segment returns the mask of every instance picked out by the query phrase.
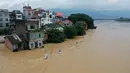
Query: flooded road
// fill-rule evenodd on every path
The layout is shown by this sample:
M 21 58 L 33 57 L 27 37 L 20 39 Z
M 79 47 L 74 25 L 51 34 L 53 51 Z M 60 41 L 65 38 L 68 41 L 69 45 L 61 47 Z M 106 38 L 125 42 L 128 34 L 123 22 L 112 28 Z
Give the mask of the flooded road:
M 88 30 L 88 34 L 83 37 L 76 37 L 76 39 L 71 40 L 67 40 L 63 43 L 59 44 L 48 44 L 48 46 L 46 45 L 48 49 L 49 59 L 45 60 L 44 61 L 43 55 L 44 57 L 44 49 L 39 49 L 28 51 L 22 51 L 14 53 L 13 53 L 9 50 L 4 48 L 3 45 L 0 45 L 0 73 L 130 73 L 130 32 L 129 34 L 130 28 L 130 23 L 123 23 L 112 21 L 95 21 L 95 24 L 99 27 L 95 30 Z M 60 49 L 62 50 L 62 54 L 58 54 L 58 50 Z M 77 47 L 76 46 L 76 41 L 78 42 Z

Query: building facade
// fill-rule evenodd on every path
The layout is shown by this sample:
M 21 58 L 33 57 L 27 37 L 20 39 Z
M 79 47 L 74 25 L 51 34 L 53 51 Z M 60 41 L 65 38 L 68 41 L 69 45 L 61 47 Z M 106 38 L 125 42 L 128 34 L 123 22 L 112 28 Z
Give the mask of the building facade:
M 9 11 L 6 9 L 0 9 L 0 27 L 4 28 L 9 27 L 10 22 L 9 19 Z
M 16 24 L 17 22 L 21 22 L 21 26 L 23 23 L 23 18 L 24 20 L 22 12 L 19 10 L 14 10 L 11 12 L 9 12 L 10 23 L 10 27 L 12 30 L 13 31 L 17 30 L 16 29 Z
M 20 12 L 16 10 L 12 12 L 10 12 L 10 16 L 11 26 L 9 26 L 13 28 L 12 33 L 13 31 L 12 35 L 6 36 L 5 39 L 6 40 L 5 44 L 7 47 L 8 48 L 14 50 L 12 51 L 19 50 L 28 49 L 41 48 L 43 46 L 44 34 L 42 30 L 41 29 L 41 25 L 39 23 L 40 20 L 38 19 L 25 19 L 23 18 L 23 14 Z M 18 36 L 19 37 L 17 41 L 16 38 L 18 38 L 14 36 Z M 21 41 L 18 40 L 21 39 Z M 17 42 L 12 42 L 15 41 Z
M 41 26 L 47 25 L 45 24 L 53 24 L 53 22 L 54 22 L 56 17 L 56 13 L 55 13 L 51 11 L 46 11 L 41 14 L 43 14 L 41 18 L 40 17 L 41 24 L 40 22 Z
M 31 6 L 27 5 L 29 6 L 24 6 L 23 9 L 23 15 L 25 19 L 31 19 L 33 14 L 33 10 L 32 10 Z
M 28 31 L 27 34 L 28 41 L 29 47 L 29 49 L 40 48 L 43 46 L 43 42 L 44 36 L 43 32 L 41 31 L 41 27 L 39 23 L 39 19 L 28 19 L 25 24 L 26 26 L 26 30 Z

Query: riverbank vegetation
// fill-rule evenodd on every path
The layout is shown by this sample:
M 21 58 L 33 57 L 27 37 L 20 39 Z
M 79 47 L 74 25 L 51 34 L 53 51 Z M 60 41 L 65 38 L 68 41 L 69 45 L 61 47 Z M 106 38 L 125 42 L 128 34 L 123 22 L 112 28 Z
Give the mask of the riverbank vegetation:
M 74 25 L 77 21 L 85 21 L 87 23 L 88 27 L 88 29 L 96 29 L 96 26 L 94 26 L 94 20 L 91 18 L 93 17 L 91 17 L 86 14 L 76 13 L 78 14 L 72 14 L 67 18 L 72 21 Z
M 58 29 L 53 29 L 55 28 L 49 29 L 45 32 L 49 35 L 48 36 L 47 42 L 50 43 L 60 43 L 65 41 L 65 39 L 72 39 L 76 36 L 80 36 L 84 35 L 85 30 L 82 25 L 80 25 L 76 24 L 76 25 L 67 26 L 63 27 L 63 31 L 61 31 Z
M 130 22 L 130 18 L 125 18 L 121 17 L 118 19 L 116 19 L 116 21 L 125 22 Z
M 73 26 L 68 26 L 64 27 L 64 29 L 65 37 L 69 39 L 74 38 L 75 35 L 76 37 L 77 33 L 77 29 Z
M 65 38 L 64 32 L 61 31 L 57 29 L 50 29 L 45 32 L 49 35 L 48 36 L 47 42 L 50 43 L 59 43 L 64 42 Z
M 86 34 L 86 30 L 89 29 L 96 29 L 96 26 L 94 26 L 94 20 L 89 16 L 85 14 L 72 14 L 67 18 L 73 22 L 73 24 L 71 25 L 62 27 L 63 29 L 63 31 L 61 31 L 57 29 L 52 28 L 52 29 L 47 30 L 48 37 L 47 42 L 50 43 L 59 43 L 64 42 L 65 39 L 72 39 L 76 36 L 82 36 Z

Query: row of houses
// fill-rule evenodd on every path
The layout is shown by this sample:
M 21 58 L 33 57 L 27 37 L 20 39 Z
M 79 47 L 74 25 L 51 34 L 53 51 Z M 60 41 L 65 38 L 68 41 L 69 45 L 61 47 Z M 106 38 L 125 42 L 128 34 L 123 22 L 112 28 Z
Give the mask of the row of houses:
M 40 8 L 32 9 L 32 7 L 28 5 L 29 6 L 24 6 L 23 8 L 23 12 L 22 12 L 19 10 L 14 10 L 11 12 L 7 12 L 9 11 L 5 9 L 1 9 L 0 12 L 0 14 L 3 16 L 0 16 L 0 20 L 1 19 L 5 20 L 0 22 L 0 26 L 3 27 L 10 28 L 12 33 L 13 34 L 5 36 L 5 46 L 13 51 L 15 51 L 27 49 L 32 49 L 39 48 L 43 47 L 43 41 L 46 40 L 47 36 L 46 38 L 44 31 L 45 31 L 43 28 L 48 25 L 58 24 L 63 23 L 65 25 L 69 25 L 73 23 L 66 18 L 64 18 L 61 12 L 57 13 L 49 10 L 45 10 Z

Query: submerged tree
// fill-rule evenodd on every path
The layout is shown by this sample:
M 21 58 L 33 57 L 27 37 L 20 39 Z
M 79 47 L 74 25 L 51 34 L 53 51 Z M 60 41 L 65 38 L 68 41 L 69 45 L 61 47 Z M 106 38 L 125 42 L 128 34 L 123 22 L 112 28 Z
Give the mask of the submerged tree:
M 73 38 L 77 35 L 77 31 L 75 27 L 73 26 L 68 26 L 64 27 L 64 33 L 67 39 L 68 38 L 70 39 Z
M 77 21 L 85 21 L 88 25 L 88 29 L 94 29 L 95 28 L 94 24 L 94 20 L 91 18 L 93 17 L 91 17 L 86 14 L 82 14 L 78 13 L 79 14 L 72 14 L 67 18 L 72 21 L 74 25 Z
M 65 38 L 64 32 L 61 31 L 57 29 L 48 29 L 46 32 L 48 36 L 47 42 L 50 43 L 59 43 L 64 42 Z

